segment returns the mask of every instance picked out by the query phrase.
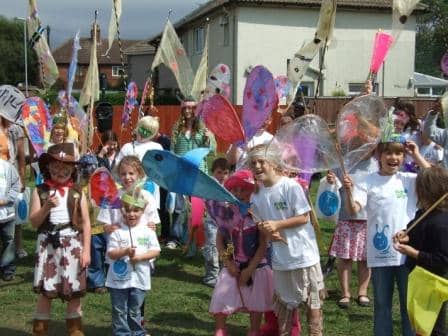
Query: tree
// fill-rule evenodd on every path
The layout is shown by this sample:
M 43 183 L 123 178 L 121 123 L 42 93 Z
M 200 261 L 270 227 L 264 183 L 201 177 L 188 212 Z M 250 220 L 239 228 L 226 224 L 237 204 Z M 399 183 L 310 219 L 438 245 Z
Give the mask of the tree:
M 433 75 L 438 77 L 442 75 L 440 67 L 440 61 L 442 57 L 448 50 L 448 1 L 444 0 L 425 0 L 421 1 L 428 6 L 427 13 L 421 15 L 418 19 L 416 42 L 416 71 L 426 74 Z
M 8 19 L 0 15 L 0 84 L 6 84 L 15 85 L 25 82 L 24 51 L 24 43 L 23 38 L 24 30 L 23 21 L 18 19 Z M 36 55 L 33 50 L 28 47 L 28 83 L 36 84 L 38 80 L 38 68 Z

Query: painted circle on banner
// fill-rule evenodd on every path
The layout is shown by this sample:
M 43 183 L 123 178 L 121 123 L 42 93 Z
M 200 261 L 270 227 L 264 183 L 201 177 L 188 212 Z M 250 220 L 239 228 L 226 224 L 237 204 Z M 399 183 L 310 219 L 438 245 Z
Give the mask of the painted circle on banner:
M 444 74 L 448 76 L 448 52 L 444 54 L 441 60 L 441 70 L 442 70 Z
M 318 200 L 318 204 L 319 208 L 322 213 L 323 214 L 328 217 L 335 215 L 338 210 L 339 206 L 339 200 L 336 194 L 333 192 L 327 190 L 327 191 L 322 192 Z

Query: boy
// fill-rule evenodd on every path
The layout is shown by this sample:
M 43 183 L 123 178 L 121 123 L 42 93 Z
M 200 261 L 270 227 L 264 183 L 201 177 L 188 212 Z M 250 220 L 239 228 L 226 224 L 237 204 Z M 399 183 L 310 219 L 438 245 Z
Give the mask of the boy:
M 205 243 L 203 250 L 203 254 L 205 261 L 205 274 L 203 280 L 204 284 L 210 287 L 214 287 L 216 283 L 219 270 L 219 266 L 218 253 L 216 245 L 217 227 L 216 223 L 209 214 L 213 212 L 212 204 L 214 203 L 206 200 L 207 213 L 204 222 Z M 213 177 L 221 184 L 228 178 L 230 170 L 230 166 L 226 158 L 221 157 L 214 160 L 211 168 Z

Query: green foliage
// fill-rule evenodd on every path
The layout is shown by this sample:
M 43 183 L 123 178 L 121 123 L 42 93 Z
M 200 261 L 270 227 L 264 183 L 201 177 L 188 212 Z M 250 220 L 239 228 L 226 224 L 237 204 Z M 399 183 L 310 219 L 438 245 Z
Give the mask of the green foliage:
M 14 19 L 8 19 L 3 16 L 0 16 L 0 84 L 6 84 L 15 85 L 25 82 L 24 55 L 24 23 L 22 20 Z M 36 84 L 38 79 L 38 69 L 36 56 L 33 50 L 28 47 L 28 82 L 31 84 Z
M 338 85 L 332 90 L 331 95 L 331 96 L 336 97 L 346 97 L 347 95 L 344 89 L 339 85 Z
M 423 0 L 424 4 L 428 5 L 428 12 L 418 18 L 417 34 L 416 39 L 416 71 L 419 72 L 439 77 L 441 76 L 440 61 L 444 53 L 448 52 L 448 2 L 445 0 Z

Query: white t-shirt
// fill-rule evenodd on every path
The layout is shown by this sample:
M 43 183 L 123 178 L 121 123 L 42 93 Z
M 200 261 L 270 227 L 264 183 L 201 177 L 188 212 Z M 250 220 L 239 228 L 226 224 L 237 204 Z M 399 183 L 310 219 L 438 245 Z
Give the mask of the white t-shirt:
M 443 159 L 443 149 L 438 146 L 433 142 L 432 142 L 428 145 L 424 145 L 420 146 L 419 150 L 421 155 L 430 163 L 432 164 L 436 164 L 440 163 Z
M 147 227 L 147 224 L 151 222 L 156 224 L 160 223 L 160 219 L 158 213 L 155 200 L 152 194 L 145 190 L 141 190 L 142 196 L 146 199 L 147 203 L 142 216 L 141 216 L 139 224 L 143 224 Z M 107 225 L 117 224 L 118 225 L 122 225 L 123 221 L 121 209 L 100 209 L 96 220 Z
M 301 186 L 295 181 L 286 177 L 282 177 L 274 186 L 270 187 L 261 186 L 259 192 L 252 194 L 251 200 L 252 208 L 256 216 L 261 220 L 282 220 L 308 213 L 311 209 Z M 319 262 L 319 253 L 314 230 L 309 220 L 306 224 L 280 230 L 280 234 L 288 242 L 273 242 L 272 266 L 274 270 L 290 270 L 312 266 Z
M 133 141 L 135 142 L 126 143 L 121 149 L 116 158 L 116 166 L 121 161 L 124 156 L 133 155 L 137 156 L 142 162 L 144 156 L 148 150 L 163 150 L 163 147 L 158 143 L 151 141 L 143 142 Z M 154 183 L 155 187 L 153 195 L 156 201 L 157 208 L 160 209 L 160 195 L 159 186 Z
M 150 260 L 138 262 L 133 267 L 128 256 L 119 259 L 115 260 L 110 259 L 111 263 L 107 274 L 106 283 L 106 287 L 119 289 L 136 288 L 143 290 L 150 290 L 151 286 Z M 130 235 L 132 235 L 132 242 L 136 249 L 136 255 L 143 254 L 152 251 L 160 251 L 160 246 L 155 232 L 144 225 L 138 225 L 131 228 L 130 232 L 128 227 L 119 229 L 110 234 L 107 250 L 108 252 L 114 249 L 130 247 L 131 245 Z
M 365 176 L 363 181 L 355 185 L 353 199 L 366 209 L 367 215 L 367 262 L 369 267 L 398 266 L 404 264 L 405 256 L 398 252 L 393 247 L 393 235 L 399 231 L 405 229 L 410 220 L 414 218 L 417 201 L 415 189 L 416 174 L 410 173 L 398 172 L 391 176 L 383 176 L 376 172 Z
M 245 165 L 247 157 L 247 151 L 254 147 L 258 145 L 265 144 L 269 144 L 273 138 L 272 134 L 264 130 L 259 130 L 246 145 L 245 150 L 241 149 L 242 148 L 237 148 L 237 157 L 236 170 L 242 169 L 244 165 Z

